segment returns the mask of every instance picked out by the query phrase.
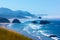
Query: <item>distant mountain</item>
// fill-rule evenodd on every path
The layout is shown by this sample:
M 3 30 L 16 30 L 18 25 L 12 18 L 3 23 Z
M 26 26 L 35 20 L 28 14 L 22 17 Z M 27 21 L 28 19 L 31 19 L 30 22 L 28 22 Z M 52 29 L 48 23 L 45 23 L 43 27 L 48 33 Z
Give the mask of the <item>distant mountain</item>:
M 0 17 L 7 18 L 35 18 L 36 16 L 26 11 L 22 11 L 20 10 L 14 11 L 10 9 L 6 8 L 0 8 Z

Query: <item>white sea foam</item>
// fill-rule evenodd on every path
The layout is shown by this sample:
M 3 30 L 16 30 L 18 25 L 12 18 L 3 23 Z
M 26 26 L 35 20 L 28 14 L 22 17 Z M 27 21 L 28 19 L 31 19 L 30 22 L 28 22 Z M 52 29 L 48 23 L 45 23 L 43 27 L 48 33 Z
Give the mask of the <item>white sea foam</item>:
M 37 37 L 41 40 L 42 40 L 40 36 L 35 36 Z
M 56 37 L 50 37 L 54 40 L 60 40 L 60 38 Z
M 33 29 L 40 29 L 42 27 L 39 27 L 43 25 L 39 25 L 29 24 L 28 26 Z
M 49 35 L 43 32 L 45 31 L 42 30 L 37 31 L 39 32 L 43 35 L 49 37 L 47 36 L 51 36 Z
M 12 25 L 14 24 L 11 24 L 7 25 L 7 28 L 12 28 Z
M 29 27 L 27 26 L 23 28 L 23 31 L 25 31 L 29 34 L 31 33 L 28 31 L 29 29 Z
M 52 34 L 47 34 L 43 32 L 45 31 L 42 30 L 37 31 L 39 32 L 43 35 L 48 37 Z M 60 38 L 56 37 L 50 37 L 54 40 L 60 40 Z
M 23 31 L 26 31 L 28 33 L 33 33 L 38 32 L 36 30 L 41 28 L 42 27 L 39 27 L 43 25 L 36 26 L 38 25 L 30 24 L 29 25 L 24 27 Z M 32 30 L 32 32 L 31 32 L 28 30 Z

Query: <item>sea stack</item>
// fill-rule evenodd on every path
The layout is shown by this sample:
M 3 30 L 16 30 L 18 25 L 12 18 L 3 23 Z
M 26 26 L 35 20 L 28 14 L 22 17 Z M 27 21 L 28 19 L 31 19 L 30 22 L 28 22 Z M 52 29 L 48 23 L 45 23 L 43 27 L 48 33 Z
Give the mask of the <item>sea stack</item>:
M 8 19 L 4 18 L 0 18 L 0 23 L 10 23 L 10 21 Z
M 15 19 L 11 22 L 14 23 L 21 23 L 18 19 Z
M 43 17 L 38 17 L 40 19 Z
M 40 20 L 40 24 L 46 25 L 44 24 L 49 24 L 50 22 L 46 20 Z

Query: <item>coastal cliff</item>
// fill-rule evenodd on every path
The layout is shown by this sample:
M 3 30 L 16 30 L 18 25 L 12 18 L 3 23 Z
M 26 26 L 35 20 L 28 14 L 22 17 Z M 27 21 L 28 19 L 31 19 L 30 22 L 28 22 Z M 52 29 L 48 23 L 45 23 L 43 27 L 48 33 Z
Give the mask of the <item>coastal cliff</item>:
M 32 40 L 32 39 L 25 36 L 14 31 L 6 29 L 7 28 L 0 28 L 0 40 Z

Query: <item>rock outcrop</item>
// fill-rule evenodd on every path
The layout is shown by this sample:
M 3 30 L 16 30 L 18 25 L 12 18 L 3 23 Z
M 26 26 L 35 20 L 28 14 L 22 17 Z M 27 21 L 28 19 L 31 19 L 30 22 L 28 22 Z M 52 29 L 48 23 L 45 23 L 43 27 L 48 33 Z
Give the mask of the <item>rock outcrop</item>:
M 10 21 L 8 19 L 4 18 L 0 18 L 0 23 L 10 23 Z
M 45 25 L 43 24 L 49 24 L 50 22 L 46 20 L 41 20 L 40 23 L 41 24 Z
M 21 23 L 18 19 L 15 19 L 11 22 L 14 23 Z
M 33 21 L 32 22 L 32 23 L 37 24 L 42 24 L 43 25 L 51 23 L 50 22 L 46 20 L 35 20 Z

